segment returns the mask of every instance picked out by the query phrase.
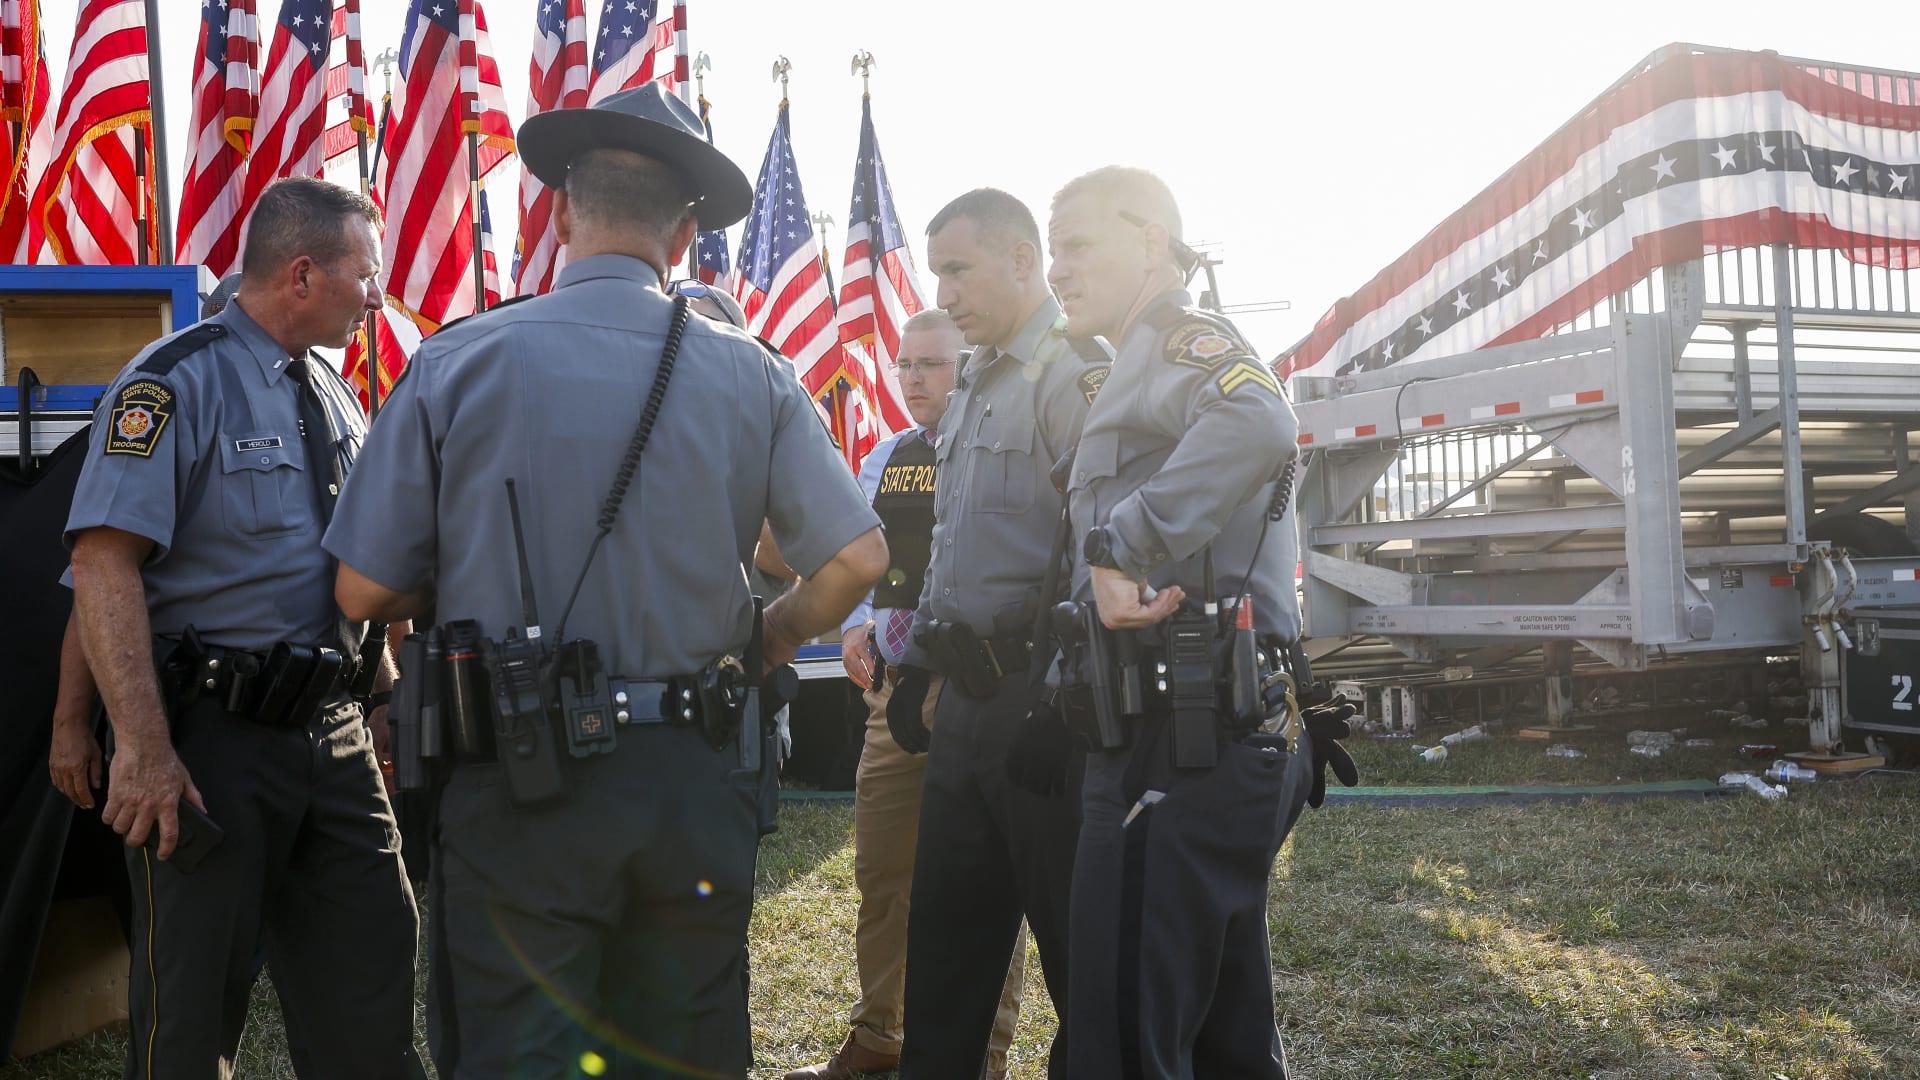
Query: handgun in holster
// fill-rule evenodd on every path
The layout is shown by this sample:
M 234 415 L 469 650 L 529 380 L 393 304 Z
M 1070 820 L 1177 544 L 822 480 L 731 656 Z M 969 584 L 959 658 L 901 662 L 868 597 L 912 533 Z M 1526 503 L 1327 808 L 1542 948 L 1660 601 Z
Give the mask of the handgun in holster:
M 1096 605 L 1068 602 L 1055 605 L 1053 619 L 1055 636 L 1062 641 L 1066 654 L 1063 671 L 1080 671 L 1083 684 L 1065 686 L 1059 697 L 1062 715 L 1069 727 L 1095 750 L 1113 750 L 1127 745 L 1129 731 L 1144 712 L 1144 695 L 1137 641 L 1129 634 L 1116 634 L 1099 621 Z
M 934 669 L 942 674 L 966 696 L 975 699 L 992 698 L 997 692 L 1002 673 L 971 627 L 964 623 L 935 619 L 927 621 L 914 638 L 929 655 Z

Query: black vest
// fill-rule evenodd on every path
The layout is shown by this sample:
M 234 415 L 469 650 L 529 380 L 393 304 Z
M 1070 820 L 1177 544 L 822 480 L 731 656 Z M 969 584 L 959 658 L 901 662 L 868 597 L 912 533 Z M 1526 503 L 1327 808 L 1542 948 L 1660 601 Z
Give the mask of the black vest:
M 873 505 L 885 531 L 892 566 L 875 588 L 873 603 L 876 608 L 917 608 L 931 552 L 931 530 L 934 524 L 935 452 L 921 433 L 915 433 L 898 441 L 883 471 Z

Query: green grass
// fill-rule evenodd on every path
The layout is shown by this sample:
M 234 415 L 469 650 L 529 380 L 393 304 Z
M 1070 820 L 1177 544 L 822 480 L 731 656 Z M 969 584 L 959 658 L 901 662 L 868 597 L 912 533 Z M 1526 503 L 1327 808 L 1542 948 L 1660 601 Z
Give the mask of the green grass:
M 1920 926 L 1920 782 L 1883 775 L 1798 789 L 1780 804 L 1747 797 L 1559 805 L 1389 808 L 1354 803 L 1307 813 L 1276 864 L 1270 912 L 1278 1014 L 1296 1074 L 1321 1078 L 1753 1078 L 1757 1080 L 1920 1076 Z M 821 1058 L 838 1046 L 857 985 L 853 961 L 852 808 L 845 803 L 811 802 L 785 806 L 782 830 L 763 846 L 751 946 L 757 1079 Z M 1586 759 L 1546 758 L 1545 743 L 1504 736 L 1462 745 L 1439 767 L 1416 761 L 1407 740 L 1353 739 L 1365 784 L 1601 784 L 1704 777 L 1755 763 L 1738 755 L 1741 741 L 1804 745 L 1804 731 L 1717 732 L 1707 723 L 1688 724 L 1717 746 L 1648 759 L 1626 753 L 1625 730 L 1682 723 L 1640 715 L 1564 741 L 1588 750 Z M 105 1034 L 1 1070 L 0 1080 L 117 1076 L 125 1038 Z M 264 1078 L 288 1075 L 273 995 L 262 983 L 240 1072 Z M 1012 1054 L 1016 1076 L 1039 1078 L 1054 1017 L 1036 972 Z

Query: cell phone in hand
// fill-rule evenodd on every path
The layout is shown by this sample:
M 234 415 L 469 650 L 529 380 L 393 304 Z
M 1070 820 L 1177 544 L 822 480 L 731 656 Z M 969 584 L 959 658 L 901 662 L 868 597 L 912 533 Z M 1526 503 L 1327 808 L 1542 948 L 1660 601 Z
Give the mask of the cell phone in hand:
M 208 854 L 219 845 L 224 836 L 224 830 L 203 812 L 182 798 L 178 804 L 178 834 L 175 848 L 166 862 L 184 874 L 192 874 Z M 145 844 L 149 850 L 158 850 L 159 832 L 157 824 L 150 832 Z

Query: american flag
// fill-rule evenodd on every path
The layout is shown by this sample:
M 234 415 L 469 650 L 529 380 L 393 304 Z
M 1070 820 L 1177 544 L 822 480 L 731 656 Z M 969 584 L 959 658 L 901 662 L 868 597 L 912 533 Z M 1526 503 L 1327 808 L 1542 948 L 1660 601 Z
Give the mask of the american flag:
M 734 286 L 727 249 L 727 237 L 724 229 L 702 230 L 697 233 L 693 251 L 695 262 L 694 272 L 698 280 L 711 286 L 731 290 Z M 709 142 L 713 142 L 713 131 L 710 118 L 710 104 L 703 94 L 698 101 L 700 114 Z
M 361 30 L 360 0 L 335 0 L 330 23 L 332 41 L 344 42 L 344 50 L 329 50 L 332 60 L 325 73 L 325 91 L 328 121 L 321 137 L 323 167 L 330 169 L 347 155 L 357 151 L 361 134 L 373 135 L 373 117 L 371 103 L 366 94 L 367 72 Z
M 1857 262 L 1901 270 L 1920 265 L 1920 90 L 1908 80 L 1868 76 L 1845 85 L 1771 53 L 1698 53 L 1676 45 L 1657 53 L 1356 293 L 1335 303 L 1306 338 L 1275 361 L 1280 375 L 1330 375 L 1437 357 L 1543 336 L 1665 266 L 1718 251 L 1781 243 L 1832 249 Z
M 160 250 L 152 183 L 153 169 L 145 169 L 146 183 L 137 180 L 135 131 L 151 150 L 145 129 L 150 109 L 146 29 L 143 0 L 81 0 L 67 78 L 57 115 L 53 149 L 33 197 L 48 248 L 42 255 L 60 263 L 130 265 Z M 137 236 L 136 220 L 145 216 L 146 236 Z
M 52 91 L 37 0 L 0 0 L 0 121 L 0 143 L 8 163 L 4 189 L 0 189 L 0 259 L 15 263 L 32 263 L 42 244 L 33 220 L 31 194 L 51 151 L 53 135 L 49 101 Z
M 838 305 L 839 335 L 849 360 L 850 377 L 862 390 L 877 413 L 881 436 L 912 425 L 892 364 L 897 355 L 901 325 L 923 308 L 911 254 L 898 218 L 871 117 L 870 99 L 863 96 L 862 121 L 843 261 L 843 274 Z
M 243 208 L 251 208 L 262 191 L 275 180 L 294 175 L 317 176 L 322 174 L 323 160 L 320 139 L 324 126 L 327 97 L 324 76 L 332 38 L 331 0 L 281 0 L 261 85 L 259 117 L 247 172 Z
M 684 0 L 635 0 L 608 0 L 602 6 L 593 55 L 594 73 L 588 98 L 593 104 L 612 94 L 641 85 L 658 78 L 666 89 L 687 100 L 690 89 Z
M 748 330 L 772 343 L 795 367 L 803 384 L 818 402 L 849 391 L 831 292 L 794 161 L 787 102 L 783 101 L 756 186 L 753 206 L 745 223 L 737 260 L 739 278 L 734 290 L 746 313 Z M 837 400 L 827 408 L 851 464 L 878 440 L 864 410 Z
M 366 351 L 367 337 L 371 335 L 379 363 L 380 398 L 384 400 L 422 340 L 420 328 L 410 319 L 397 312 L 389 300 L 380 310 L 371 314 L 362 330 L 350 343 L 343 358 L 342 375 L 356 387 L 363 406 L 368 405 Z M 377 173 L 391 117 L 391 99 L 384 101 L 372 148 L 373 167 Z M 375 186 L 371 197 L 384 214 L 385 207 L 381 190 Z
M 582 0 L 543 0 L 536 10 L 536 32 L 530 64 L 527 117 L 553 109 L 585 107 L 588 99 L 588 71 L 586 59 L 586 23 Z M 520 221 L 513 270 L 518 295 L 539 294 L 550 288 L 559 263 L 559 244 L 552 227 L 551 216 L 553 192 L 529 171 L 523 170 L 519 191 Z
M 482 178 L 513 151 L 512 134 L 484 15 L 478 0 L 411 0 L 399 62 L 400 72 L 374 183 L 387 213 L 384 248 L 388 300 L 412 317 L 425 333 L 476 310 L 472 276 L 473 243 L 468 140 L 462 129 L 469 96 L 478 97 L 478 173 Z M 469 13 L 472 90 L 463 94 L 461 64 L 462 16 Z
M 194 98 L 186 171 L 181 191 L 175 261 L 186 265 L 203 264 L 218 278 L 238 267 L 242 226 L 251 204 L 243 200 L 250 137 L 258 107 L 259 82 L 255 66 L 258 32 L 253 0 L 230 0 L 203 5 L 195 75 Z

